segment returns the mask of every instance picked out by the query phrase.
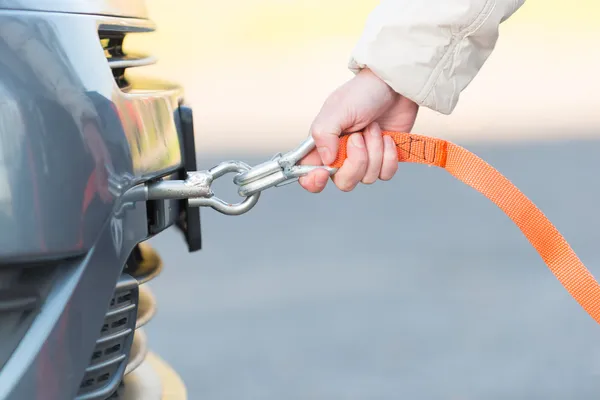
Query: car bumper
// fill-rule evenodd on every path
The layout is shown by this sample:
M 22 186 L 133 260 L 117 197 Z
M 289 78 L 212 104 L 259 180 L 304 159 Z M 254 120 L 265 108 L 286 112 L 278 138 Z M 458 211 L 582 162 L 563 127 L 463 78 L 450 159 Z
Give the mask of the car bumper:
M 105 33 L 116 36 L 151 31 L 153 26 L 146 20 L 53 12 L 0 10 L 0 57 L 8 62 L 0 70 L 0 92 L 6 105 L 0 109 L 0 148 L 5 150 L 0 157 L 0 184 L 6 185 L 0 193 L 0 261 L 4 272 L 37 276 L 39 271 L 48 271 L 42 295 L 39 282 L 29 278 L 22 280 L 27 286 L 23 299 L 30 302 L 3 301 L 0 287 L 0 328 L 6 319 L 25 311 L 29 317 L 28 323 L 8 332 L 0 330 L 0 400 L 41 399 L 48 400 L 105 399 L 116 391 L 125 375 L 125 388 L 132 393 L 142 390 L 142 381 L 151 389 L 155 382 L 143 378 L 167 370 L 154 356 L 147 357 L 148 347 L 140 330 L 139 315 L 146 291 L 143 286 L 148 277 L 138 269 L 130 269 L 132 255 L 141 243 L 175 223 L 182 227 L 191 250 L 199 249 L 199 222 L 197 210 L 188 210 L 185 200 L 141 201 L 128 199 L 126 193 L 135 186 L 162 179 L 180 179 L 187 169 L 195 169 L 193 130 L 190 110 L 183 106 L 183 91 L 178 86 L 156 81 L 132 81 L 122 88 L 123 59 L 111 64 L 99 40 Z M 112 305 L 113 296 L 127 289 L 133 295 L 120 308 Z M 18 343 L 4 352 L 9 356 L 3 359 L 3 343 Z M 114 324 L 115 330 L 103 334 L 104 326 Z M 24 303 L 29 309 L 13 308 Z

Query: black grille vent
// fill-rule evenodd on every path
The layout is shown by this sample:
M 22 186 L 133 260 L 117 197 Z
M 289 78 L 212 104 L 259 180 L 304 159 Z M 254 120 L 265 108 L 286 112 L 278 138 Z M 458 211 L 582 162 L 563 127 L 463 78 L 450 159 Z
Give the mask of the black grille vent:
M 124 51 L 123 44 L 127 35 L 132 33 L 141 32 L 150 32 L 154 29 L 150 27 L 132 27 L 124 26 L 102 25 L 99 30 L 99 34 L 100 42 L 104 51 L 108 64 L 111 69 L 116 83 L 119 88 L 124 91 L 129 90 L 131 86 L 125 75 L 127 68 L 139 67 L 154 64 L 157 58 L 151 56 L 138 54 L 129 54 Z
M 162 268 L 162 261 L 156 252 L 148 245 L 141 243 L 135 248 L 130 257 L 111 300 L 97 341 L 84 377 L 77 400 L 84 400 L 118 398 L 117 389 L 123 385 L 122 381 L 123 377 L 132 372 L 144 362 L 148 349 L 146 336 L 140 328 L 148 322 L 154 314 L 156 309 L 155 300 L 148 288 L 139 286 L 156 276 Z
M 140 243 L 134 251 L 126 267 L 125 272 L 136 278 L 139 284 L 139 296 L 136 323 L 136 330 L 129 360 L 125 373 L 126 375 L 132 372 L 143 363 L 148 352 L 148 348 L 146 336 L 141 328 L 153 317 L 156 311 L 156 303 L 150 289 L 144 284 L 158 275 L 162 269 L 162 261 L 158 254 L 146 243 Z
M 127 360 L 133 343 L 139 294 L 137 280 L 127 274 L 123 274 L 110 301 L 109 306 L 101 330 L 91 357 L 90 364 L 86 369 L 78 395 L 77 400 L 105 399 L 113 393 L 118 387 L 126 367 Z

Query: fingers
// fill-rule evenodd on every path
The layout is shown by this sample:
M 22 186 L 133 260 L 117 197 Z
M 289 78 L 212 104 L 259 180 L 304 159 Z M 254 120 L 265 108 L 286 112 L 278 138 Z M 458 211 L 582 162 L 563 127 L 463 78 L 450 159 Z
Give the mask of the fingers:
M 350 191 L 364 178 L 368 165 L 368 155 L 365 140 L 362 134 L 357 133 L 350 136 L 347 146 L 347 158 L 334 176 L 333 181 L 340 190 L 345 191 Z M 328 172 L 323 169 L 317 169 L 304 176 L 299 179 L 301 186 L 310 192 L 315 193 L 321 192 L 325 187 L 330 177 Z M 300 163 L 304 165 L 322 165 L 319 154 L 314 151 L 306 156 Z M 376 173 L 379 174 L 379 168 Z
M 361 181 L 364 176 L 367 169 L 368 161 L 368 156 L 365 141 L 361 133 L 355 133 L 350 136 L 347 147 L 347 158 L 337 172 L 333 177 L 333 181 L 340 190 L 345 191 L 350 191 L 355 188 L 357 184 Z
M 383 153 L 383 159 L 382 163 L 381 170 L 379 177 L 382 180 L 390 180 L 394 176 L 398 169 L 398 163 L 399 163 L 397 150 L 396 145 L 392 138 L 387 135 L 383 137 L 384 148 Z
M 367 150 L 368 160 L 366 171 L 361 181 L 365 184 L 372 184 L 378 179 L 382 168 L 384 145 L 381 131 L 379 125 L 376 123 L 371 123 L 364 132 L 364 138 Z
M 314 139 L 317 151 L 322 161 L 322 164 L 331 164 L 335 159 L 339 145 L 339 137 L 344 130 L 349 128 L 353 123 L 353 118 L 350 112 L 349 97 L 343 95 L 344 88 L 340 88 L 330 95 L 315 118 L 310 128 L 310 133 Z
M 360 73 L 333 92 L 326 100 L 311 126 L 311 134 L 315 141 L 318 152 L 324 164 L 330 164 L 335 161 L 339 146 L 339 136 L 344 132 L 355 132 L 364 129 L 381 114 L 392 105 L 395 98 L 393 90 L 383 81 L 367 69 L 363 69 Z
M 299 182 L 302 187 L 312 193 L 319 193 L 325 188 L 328 181 L 330 177 L 329 172 L 323 169 L 317 169 L 312 171 L 307 175 L 300 178 Z
M 336 92 L 330 96 L 321 109 L 311 126 L 310 132 L 315 142 L 316 151 L 310 152 L 300 163 L 304 165 L 327 165 L 334 162 L 339 148 L 339 137 L 344 129 L 348 128 L 353 123 L 347 107 L 341 100 L 340 95 Z M 310 192 L 315 193 L 319 193 L 324 189 L 329 179 L 329 173 L 325 170 L 318 169 L 299 179 L 300 185 Z
M 354 134 L 349 137 L 347 151 L 348 157 L 342 166 L 334 176 L 333 181 L 340 190 L 345 191 L 353 190 L 359 182 L 370 184 L 374 183 L 377 179 L 388 180 L 394 176 L 398 168 L 398 157 L 395 143 L 391 137 L 387 136 L 383 137 L 380 129 L 378 123 L 373 123 L 368 126 L 363 135 L 359 134 Z
M 329 174 L 326 170 L 318 169 L 311 172 L 307 175 L 299 178 L 299 182 L 302 187 L 310 192 L 315 193 L 320 193 L 325 187 L 329 179 Z M 319 155 L 316 150 L 314 150 L 303 158 L 300 163 L 302 165 L 313 165 L 317 166 L 322 165 L 321 159 Z
M 334 184 L 342 191 L 351 191 L 361 182 L 367 184 L 372 184 L 378 179 L 386 181 L 391 179 L 398 170 L 398 156 L 396 146 L 392 138 L 388 136 L 383 136 L 377 123 L 372 123 L 363 134 L 357 133 L 350 135 L 347 146 L 347 157 L 342 166 L 333 177 Z M 330 177 L 328 172 L 322 169 L 318 169 L 313 171 L 299 180 L 302 187 L 313 193 L 319 193 L 324 190 Z M 314 150 L 300 162 L 304 165 L 323 165 L 319 154 Z
M 312 133 L 316 146 L 320 158 L 324 164 L 328 164 L 332 163 L 335 159 L 335 154 L 337 154 L 339 142 L 339 133 L 324 130 L 317 128 Z
M 339 137 L 342 131 L 341 125 L 336 115 L 334 115 L 325 107 L 311 126 L 311 134 L 315 142 L 317 152 L 323 164 L 327 165 L 333 162 L 337 153 L 339 144 Z

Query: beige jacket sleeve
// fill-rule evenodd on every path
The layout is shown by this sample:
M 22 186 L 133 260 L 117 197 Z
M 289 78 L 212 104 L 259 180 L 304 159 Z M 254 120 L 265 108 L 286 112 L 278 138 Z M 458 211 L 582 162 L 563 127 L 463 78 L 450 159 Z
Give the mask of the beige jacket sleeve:
M 499 25 L 523 5 L 525 0 L 382 0 L 369 16 L 363 33 L 352 54 L 349 67 L 355 73 L 366 66 L 392 87 L 395 91 L 421 105 L 449 115 L 456 106 L 460 94 L 474 78 L 491 53 L 498 38 Z

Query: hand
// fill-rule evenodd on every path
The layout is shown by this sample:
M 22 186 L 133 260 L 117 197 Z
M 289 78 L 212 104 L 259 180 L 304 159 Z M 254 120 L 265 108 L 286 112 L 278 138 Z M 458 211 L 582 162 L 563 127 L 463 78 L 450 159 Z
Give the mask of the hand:
M 409 132 L 413 128 L 419 105 L 393 91 L 387 84 L 368 69 L 363 69 L 350 80 L 336 90 L 327 98 L 312 125 L 310 132 L 316 142 L 316 149 L 299 162 L 305 165 L 329 165 L 335 160 L 339 145 L 339 137 L 342 133 L 364 131 L 364 135 L 357 133 L 352 134 L 348 142 L 348 157 L 332 179 L 336 186 L 343 191 L 352 191 L 358 183 L 373 184 L 377 179 L 390 180 L 397 171 L 398 161 L 396 146 L 390 137 L 382 137 L 381 130 Z M 324 189 L 329 179 L 329 173 L 323 169 L 317 169 L 300 179 L 301 186 L 310 192 L 319 193 Z

